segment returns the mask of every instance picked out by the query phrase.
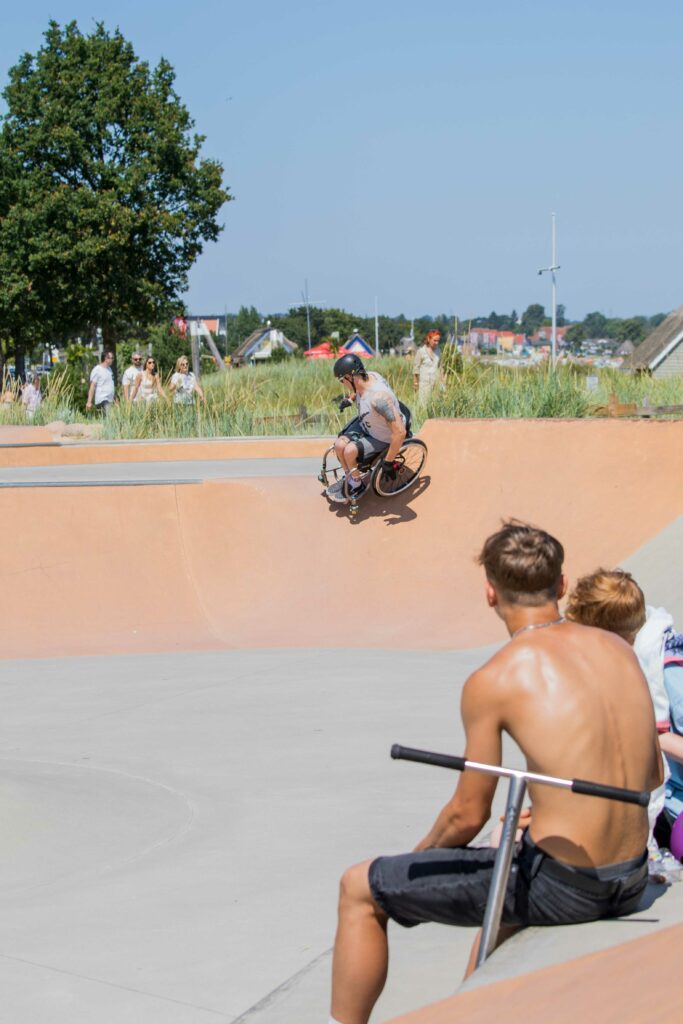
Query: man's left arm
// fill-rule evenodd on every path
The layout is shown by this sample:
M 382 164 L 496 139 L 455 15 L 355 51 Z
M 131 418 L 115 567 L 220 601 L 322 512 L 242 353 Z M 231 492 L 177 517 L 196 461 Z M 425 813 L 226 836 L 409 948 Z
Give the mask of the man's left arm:
M 391 440 L 384 458 L 389 462 L 395 459 L 406 437 L 406 427 L 397 402 L 390 398 L 383 395 L 376 399 L 373 404 L 375 409 L 387 422 L 391 431 Z
M 438 847 L 456 847 L 465 845 L 473 840 L 489 819 L 498 778 L 471 771 L 461 773 L 454 795 L 441 811 L 429 832 L 417 846 L 416 850 Z M 502 754 L 502 728 L 496 697 L 490 682 L 481 670 L 468 679 L 463 690 L 461 712 L 466 735 L 465 759 L 499 766 Z

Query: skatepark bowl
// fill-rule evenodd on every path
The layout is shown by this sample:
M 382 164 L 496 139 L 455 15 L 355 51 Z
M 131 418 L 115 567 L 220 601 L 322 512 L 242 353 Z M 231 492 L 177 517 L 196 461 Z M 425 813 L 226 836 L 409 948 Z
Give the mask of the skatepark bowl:
M 413 490 L 392 500 L 366 497 L 356 521 L 322 498 L 316 477 L 327 438 L 57 444 L 47 428 L 3 428 L 0 432 L 0 504 L 5 538 L 1 571 L 2 659 L 0 890 L 0 1017 L 11 1024 L 212 1024 L 310 1024 L 327 1019 L 338 878 L 346 866 L 372 855 L 410 850 L 453 789 L 452 774 L 389 760 L 392 742 L 462 754 L 459 696 L 465 677 L 506 639 L 502 625 L 486 606 L 476 555 L 485 537 L 510 515 L 543 526 L 563 540 L 570 579 L 599 565 L 629 567 L 654 605 L 664 605 L 683 623 L 682 422 L 429 421 L 420 433 L 430 448 L 426 471 Z M 387 988 L 371 1019 L 419 1022 L 562 1021 L 680 1021 L 680 985 L 674 960 L 682 940 L 683 885 L 655 886 L 632 918 L 569 928 L 529 929 L 509 941 L 461 988 L 473 932 L 434 925 L 407 931 L 391 926 L 392 960 Z M 508 743 L 503 763 L 521 767 L 519 752 Z M 500 784 L 493 815 L 502 809 L 506 787 Z

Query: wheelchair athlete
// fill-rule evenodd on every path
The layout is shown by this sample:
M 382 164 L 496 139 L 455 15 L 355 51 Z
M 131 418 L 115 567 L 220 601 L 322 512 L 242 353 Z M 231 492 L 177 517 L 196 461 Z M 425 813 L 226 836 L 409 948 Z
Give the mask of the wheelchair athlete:
M 359 460 L 363 462 L 379 454 L 383 454 L 382 471 L 390 480 L 396 477 L 395 460 L 407 435 L 407 425 L 397 397 L 380 374 L 366 370 L 362 361 L 357 355 L 349 354 L 339 357 L 334 366 L 334 375 L 345 387 L 346 395 L 340 404 L 340 409 L 356 404 L 357 416 L 342 430 L 335 443 L 335 451 L 346 476 L 333 484 L 324 492 L 331 501 L 347 502 L 344 484 L 358 497 L 366 490 L 369 483 L 369 474 L 361 471 L 358 466 Z

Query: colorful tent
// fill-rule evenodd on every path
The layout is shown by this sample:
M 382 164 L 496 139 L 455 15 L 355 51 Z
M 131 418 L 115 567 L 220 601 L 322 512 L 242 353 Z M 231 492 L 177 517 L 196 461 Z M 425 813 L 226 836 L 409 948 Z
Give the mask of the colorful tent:
M 329 342 L 324 342 L 310 349 L 304 350 L 304 356 L 309 359 L 330 359 L 335 358 L 335 353 L 332 352 Z

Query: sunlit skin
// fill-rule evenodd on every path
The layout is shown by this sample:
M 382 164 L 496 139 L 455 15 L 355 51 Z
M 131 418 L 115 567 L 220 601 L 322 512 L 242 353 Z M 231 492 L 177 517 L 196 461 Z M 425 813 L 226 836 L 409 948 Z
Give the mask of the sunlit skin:
M 567 589 L 563 576 L 554 599 L 533 607 L 505 602 L 492 583 L 486 581 L 486 602 L 503 620 L 512 640 L 466 680 L 461 699 L 461 713 L 466 735 L 466 759 L 500 765 L 503 730 L 514 738 L 525 755 L 528 770 L 568 778 L 579 777 L 633 789 L 654 789 L 663 779 L 651 700 L 646 683 L 631 647 L 614 634 L 568 622 L 512 635 L 522 628 L 559 619 L 558 601 Z M 530 830 L 533 841 L 554 858 L 576 866 L 591 867 L 616 863 L 641 855 L 647 842 L 648 826 L 646 808 L 581 796 L 557 788 L 532 786 L 530 792 L 533 808 Z M 332 1016 L 341 1024 L 365 1024 L 383 987 L 388 963 L 387 918 L 372 898 L 368 880 L 369 860 L 349 869 L 342 878 L 333 967 Z M 478 773 L 462 773 L 455 792 L 416 849 L 463 846 L 473 840 L 488 821 L 497 780 Z M 503 939 L 514 930 L 506 929 L 499 938 Z

